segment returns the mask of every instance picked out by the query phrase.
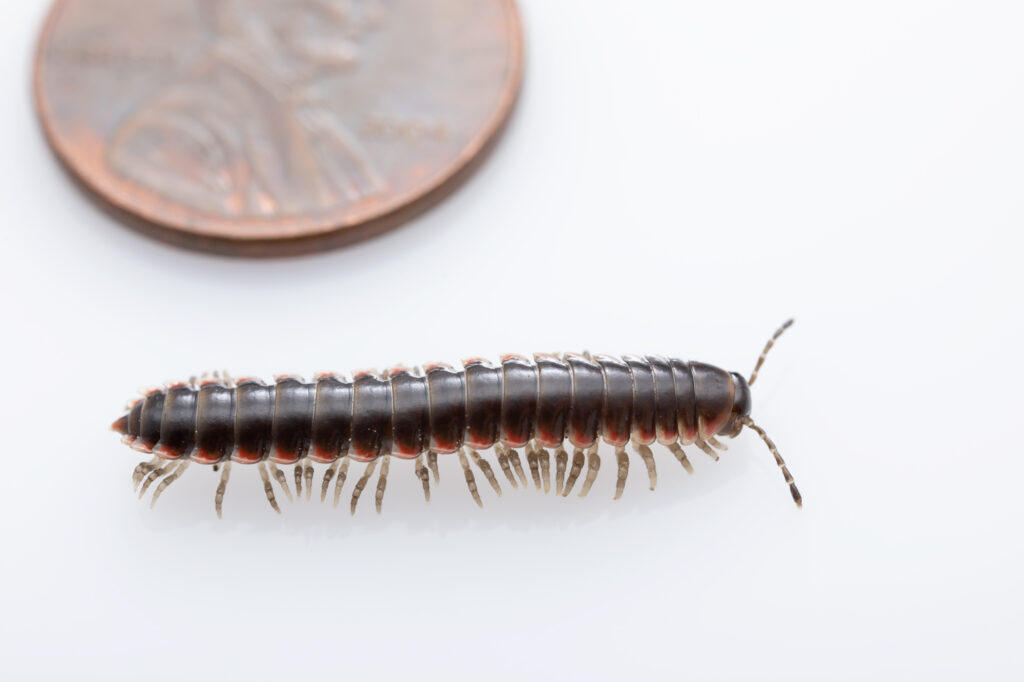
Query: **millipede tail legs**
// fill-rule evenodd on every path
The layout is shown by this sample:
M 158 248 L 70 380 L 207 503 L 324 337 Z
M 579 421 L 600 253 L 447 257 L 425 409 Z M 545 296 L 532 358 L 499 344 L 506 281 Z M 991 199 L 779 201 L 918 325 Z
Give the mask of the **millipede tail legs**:
M 139 463 L 135 469 L 132 476 L 133 484 L 133 490 L 137 491 L 143 477 L 158 466 L 161 458 L 157 456 L 147 462 L 145 461 Z
M 179 478 L 188 467 L 191 462 L 190 460 L 184 460 L 179 463 L 172 473 L 162 480 L 154 492 L 151 502 L 150 508 L 154 507 L 156 502 L 165 489 L 172 483 Z
M 301 460 L 293 467 L 295 485 L 296 491 L 295 496 L 297 500 L 301 500 L 302 496 L 303 465 L 303 464 L 302 464 Z
M 150 472 L 143 482 L 138 496 L 141 500 L 149 487 L 156 479 L 161 477 L 166 474 L 173 465 L 173 462 L 169 461 Z

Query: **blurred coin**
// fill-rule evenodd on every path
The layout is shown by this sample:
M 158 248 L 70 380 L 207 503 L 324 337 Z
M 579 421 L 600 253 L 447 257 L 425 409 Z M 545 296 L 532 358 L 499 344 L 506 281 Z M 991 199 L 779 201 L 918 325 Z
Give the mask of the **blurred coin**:
M 183 245 L 245 255 L 272 255 L 316 250 L 361 239 L 398 224 L 437 201 L 467 175 L 503 125 L 515 99 L 522 69 L 522 38 L 514 0 L 86 0 L 56 0 L 40 38 L 35 70 L 36 101 L 48 141 L 71 172 L 120 214 L 139 218 L 128 222 L 156 237 Z

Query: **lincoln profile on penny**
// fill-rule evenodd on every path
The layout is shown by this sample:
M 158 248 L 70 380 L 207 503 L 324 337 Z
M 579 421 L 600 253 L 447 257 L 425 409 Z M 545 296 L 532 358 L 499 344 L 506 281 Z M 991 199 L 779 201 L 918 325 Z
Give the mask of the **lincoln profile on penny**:
M 274 0 L 205 0 L 196 4 L 210 35 L 209 47 L 182 69 L 181 75 L 131 112 L 115 131 L 107 151 L 107 163 L 116 174 L 201 212 L 224 217 L 273 217 L 330 210 L 373 196 L 387 188 L 344 118 L 344 102 L 328 101 L 320 84 L 327 78 L 344 78 L 345 72 L 358 67 L 363 41 L 375 38 L 385 19 L 380 0 L 302 0 L 283 4 Z
M 154 456 L 135 467 L 133 479 L 140 498 L 160 478 L 151 503 L 194 462 L 222 470 L 214 505 L 219 516 L 233 463 L 257 466 L 269 504 L 280 513 L 270 477 L 275 478 L 289 499 L 294 499 L 281 466 L 293 466 L 296 497 L 312 492 L 314 463 L 326 466 L 320 490 L 323 502 L 335 476 L 334 505 L 338 504 L 351 461 L 366 464 L 352 491 L 350 510 L 354 514 L 361 494 L 378 468 L 375 509 L 380 512 L 392 458 L 415 461 L 412 470 L 421 482 L 426 500 L 430 499 L 430 473 L 438 483 L 437 454 L 457 454 L 469 491 L 477 505 L 483 506 L 471 461 L 499 497 L 503 493 L 492 465 L 480 452 L 492 448 L 499 467 L 512 488 L 529 487 L 518 450 L 523 448 L 535 488 L 552 489 L 551 461 L 554 454 L 554 494 L 567 497 L 581 476 L 580 498 L 590 491 L 602 462 L 597 450 L 602 440 L 615 450 L 617 473 L 615 500 L 622 496 L 630 464 L 627 444 L 642 458 L 652 491 L 658 479 L 651 444 L 665 445 L 689 474 L 694 470 L 682 446 L 694 445 L 715 460 L 726 447 L 717 437 L 736 438 L 746 427 L 758 435 L 772 453 L 798 506 L 803 502 L 787 466 L 769 436 L 750 418 L 753 385 L 767 353 L 792 320 L 778 329 L 765 346 L 749 379 L 705 363 L 655 356 L 565 354 L 505 355 L 497 364 L 471 357 L 459 369 L 439 363 L 412 369 L 398 366 L 381 373 L 359 372 L 349 378 L 330 373 L 317 375 L 311 383 L 290 375 L 278 376 L 270 386 L 250 377 L 234 381 L 222 374 L 154 389 L 132 403 L 112 427 L 133 450 Z M 573 449 L 571 465 L 565 442 Z

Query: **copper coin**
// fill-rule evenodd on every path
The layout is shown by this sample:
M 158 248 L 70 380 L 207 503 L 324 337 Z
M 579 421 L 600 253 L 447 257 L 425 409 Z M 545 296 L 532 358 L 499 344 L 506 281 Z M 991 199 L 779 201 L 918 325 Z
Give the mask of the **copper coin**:
M 437 201 L 470 172 L 505 123 L 515 99 L 522 72 L 522 36 L 514 0 L 86 0 L 57 0 L 42 31 L 35 66 L 36 100 L 43 126 L 52 147 L 71 173 L 138 229 L 182 245 L 245 255 L 271 255 L 308 251 L 351 242 L 392 227 Z

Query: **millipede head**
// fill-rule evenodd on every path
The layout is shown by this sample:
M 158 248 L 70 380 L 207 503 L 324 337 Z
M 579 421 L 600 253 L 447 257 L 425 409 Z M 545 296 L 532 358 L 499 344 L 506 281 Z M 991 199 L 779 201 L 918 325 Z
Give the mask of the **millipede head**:
M 732 371 L 731 375 L 734 386 L 733 402 L 729 418 L 725 425 L 719 430 L 719 434 L 730 437 L 736 437 L 743 428 L 742 418 L 749 416 L 752 406 L 752 398 L 749 384 L 742 375 Z

